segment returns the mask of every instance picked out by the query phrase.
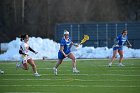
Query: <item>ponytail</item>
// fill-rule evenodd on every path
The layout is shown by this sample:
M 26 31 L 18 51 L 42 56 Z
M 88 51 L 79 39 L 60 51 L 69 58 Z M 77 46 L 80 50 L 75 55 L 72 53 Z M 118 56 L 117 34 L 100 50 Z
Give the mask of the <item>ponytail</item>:
M 23 41 L 26 37 L 27 34 L 22 34 L 24 35 L 20 35 L 20 40 Z
M 120 33 L 122 34 L 126 31 L 128 30 L 124 30 Z
M 23 41 L 23 35 L 20 35 L 20 40 Z

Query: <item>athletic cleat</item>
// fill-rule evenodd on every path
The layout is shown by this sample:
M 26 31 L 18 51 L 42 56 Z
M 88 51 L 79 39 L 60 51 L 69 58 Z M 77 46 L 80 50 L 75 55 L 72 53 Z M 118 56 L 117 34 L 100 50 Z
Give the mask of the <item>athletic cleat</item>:
M 123 66 L 121 67 L 126 66 L 121 63 L 119 63 L 118 66 Z
M 53 71 L 56 76 L 57 74 L 57 70 L 54 66 Z
M 112 66 L 112 62 L 111 61 L 108 65 L 110 68 Z
M 73 69 L 73 73 L 79 73 L 80 71 L 76 69 Z
M 34 76 L 38 77 L 42 76 L 40 74 L 36 73 L 34 73 Z
M 0 70 L 0 74 L 4 74 L 4 71 Z

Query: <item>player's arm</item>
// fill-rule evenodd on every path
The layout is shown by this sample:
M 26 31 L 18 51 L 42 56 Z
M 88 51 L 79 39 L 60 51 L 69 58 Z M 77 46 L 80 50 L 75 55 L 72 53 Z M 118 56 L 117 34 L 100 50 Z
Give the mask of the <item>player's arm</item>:
M 79 47 L 80 44 L 81 43 L 77 44 L 79 43 L 73 43 L 72 45 L 76 47 Z
M 34 51 L 29 45 L 29 50 L 36 54 L 39 52 Z
M 117 45 L 119 41 L 116 39 L 114 43 L 114 45 Z
M 67 56 L 63 50 L 64 50 L 64 48 L 65 42 L 63 38 L 60 43 L 60 51 L 66 58 Z
M 119 47 L 118 43 L 119 41 L 117 38 L 114 42 L 114 45 L 111 47 Z
M 28 54 L 26 54 L 22 51 L 23 49 L 21 45 L 20 47 L 19 54 L 26 55 Z
M 66 57 L 68 56 L 64 53 L 63 49 L 64 51 L 64 46 L 60 46 L 60 50 L 62 54 Z
M 28 54 L 23 53 L 22 50 L 19 50 L 19 54 L 26 55 Z

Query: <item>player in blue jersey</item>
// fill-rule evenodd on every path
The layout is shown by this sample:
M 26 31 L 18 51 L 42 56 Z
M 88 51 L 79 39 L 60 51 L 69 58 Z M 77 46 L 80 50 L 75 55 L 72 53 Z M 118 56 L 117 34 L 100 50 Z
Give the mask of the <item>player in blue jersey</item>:
M 115 44 L 113 46 L 113 55 L 111 59 L 111 62 L 109 64 L 109 68 L 111 66 L 116 57 L 116 54 L 119 53 L 120 57 L 119 62 L 119 66 L 125 66 L 122 64 L 123 56 L 123 46 L 125 43 L 126 41 L 128 43 L 128 47 L 132 47 L 132 46 L 128 40 L 127 34 L 127 30 L 123 30 L 121 34 L 117 36 L 116 41 L 115 39 Z
M 76 59 L 74 55 L 73 56 L 73 52 L 72 54 L 70 49 L 73 44 L 73 43 L 69 37 L 69 32 L 66 30 L 64 30 L 64 36 L 61 40 L 60 45 L 60 49 L 58 53 L 58 61 L 55 66 L 56 67 L 53 67 L 54 74 L 57 75 L 57 70 L 58 66 L 62 63 L 63 59 L 67 57 L 71 59 L 72 60 L 73 72 L 75 73 L 79 73 L 79 72 L 76 68 Z

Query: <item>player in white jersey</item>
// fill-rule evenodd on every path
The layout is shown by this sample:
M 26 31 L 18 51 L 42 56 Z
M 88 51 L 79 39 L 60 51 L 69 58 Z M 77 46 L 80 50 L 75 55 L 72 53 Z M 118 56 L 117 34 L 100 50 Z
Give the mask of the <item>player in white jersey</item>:
M 18 67 L 22 67 L 24 70 L 28 70 L 29 68 L 27 63 L 29 63 L 32 67 L 34 74 L 34 76 L 40 76 L 37 71 L 37 69 L 35 63 L 31 57 L 30 57 L 28 53 L 29 51 L 29 50 L 36 54 L 39 52 L 34 51 L 29 45 L 28 43 L 29 39 L 29 37 L 26 33 L 25 35 L 21 35 L 21 39 L 22 43 L 21 42 L 19 53 L 21 56 L 20 60 L 21 58 L 20 62 L 21 62 L 20 66 L 19 64 L 15 65 Z

